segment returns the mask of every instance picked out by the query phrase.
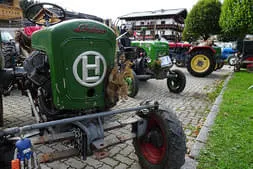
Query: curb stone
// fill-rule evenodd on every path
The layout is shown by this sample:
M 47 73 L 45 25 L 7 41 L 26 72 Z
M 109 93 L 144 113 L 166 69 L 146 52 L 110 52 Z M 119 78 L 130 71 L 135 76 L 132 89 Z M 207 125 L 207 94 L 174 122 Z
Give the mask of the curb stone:
M 222 100 L 222 97 L 229 81 L 231 78 L 233 74 L 233 72 L 231 72 L 225 81 L 222 89 L 219 95 L 216 99 L 208 115 L 206 120 L 205 120 L 204 124 L 199 133 L 189 155 L 190 156 L 185 158 L 185 164 L 180 168 L 183 169 L 196 169 L 198 163 L 197 160 L 199 156 L 201 149 L 203 149 L 207 142 L 208 136 L 208 134 L 211 129 L 212 125 L 213 125 L 217 114 L 219 110 L 219 106 Z

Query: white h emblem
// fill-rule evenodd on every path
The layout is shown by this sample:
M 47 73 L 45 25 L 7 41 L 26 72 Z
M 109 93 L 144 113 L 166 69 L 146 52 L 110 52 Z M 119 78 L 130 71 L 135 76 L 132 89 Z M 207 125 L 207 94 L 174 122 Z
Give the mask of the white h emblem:
M 74 62 L 73 67 L 73 73 L 76 80 L 82 85 L 88 87 L 93 87 L 101 83 L 103 80 L 105 76 L 106 72 L 106 62 L 104 58 L 100 53 L 93 51 L 88 51 L 79 55 Z M 77 72 L 77 68 L 79 63 L 82 59 L 82 80 L 79 76 Z M 88 64 L 88 58 L 90 57 L 95 57 L 95 63 L 93 64 Z M 100 74 L 100 61 L 102 61 L 103 67 L 103 73 L 101 77 L 99 76 Z M 88 76 L 89 69 L 90 70 L 94 70 L 95 72 L 95 76 Z

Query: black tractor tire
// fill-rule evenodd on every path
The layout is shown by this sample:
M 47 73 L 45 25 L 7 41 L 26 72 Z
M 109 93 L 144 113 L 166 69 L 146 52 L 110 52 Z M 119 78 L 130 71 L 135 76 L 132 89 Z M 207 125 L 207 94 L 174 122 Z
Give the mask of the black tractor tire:
M 186 66 L 184 61 L 176 61 L 175 65 L 178 67 L 185 67 Z
M 175 93 L 179 93 L 183 91 L 185 87 L 186 83 L 186 78 L 183 72 L 179 70 L 175 69 L 176 70 L 172 70 L 172 73 L 176 75 L 176 77 L 168 77 L 167 80 L 167 86 L 170 91 L 171 92 Z
M 215 67 L 215 71 L 221 69 L 224 65 L 224 63 L 217 63 Z
M 234 67 L 234 72 L 239 72 L 241 67 L 241 65 L 239 64 L 235 64 Z
M 136 75 L 134 71 L 132 69 L 132 72 L 133 76 L 131 85 L 128 87 L 128 96 L 132 98 L 133 98 L 138 94 L 139 88 L 139 82 Z
M 230 56 L 229 55 L 228 61 L 227 61 L 230 66 L 235 66 L 238 60 L 238 57 L 234 55 Z
M 210 74 L 214 71 L 215 67 L 215 60 L 213 54 L 210 52 L 204 50 L 202 51 L 196 51 L 191 54 L 188 61 L 187 65 L 187 69 L 190 74 L 196 77 L 204 77 Z
M 168 111 L 162 110 L 158 110 L 158 112 L 152 112 L 142 117 L 148 121 L 147 128 L 144 135 L 140 137 L 133 138 L 133 143 L 137 157 L 139 158 L 139 163 L 143 169 L 179 169 L 183 165 L 185 161 L 186 145 L 186 138 L 181 123 L 173 113 Z

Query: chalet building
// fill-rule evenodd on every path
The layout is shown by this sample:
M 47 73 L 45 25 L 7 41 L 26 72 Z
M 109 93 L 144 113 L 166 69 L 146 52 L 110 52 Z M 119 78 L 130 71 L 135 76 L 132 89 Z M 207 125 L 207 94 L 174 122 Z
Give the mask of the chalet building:
M 180 41 L 182 37 L 182 33 L 184 28 L 184 19 L 186 18 L 187 14 L 187 10 L 182 8 L 183 9 L 166 9 L 168 10 L 163 9 L 154 11 L 139 12 L 135 12 L 128 14 L 119 17 L 120 20 L 125 20 L 125 24 L 127 25 L 131 25 L 133 30 L 137 33 L 135 34 L 137 39 L 141 39 L 143 35 L 140 31 L 144 28 L 146 29 L 145 34 L 145 39 L 154 39 L 156 35 L 158 35 L 170 41 Z
M 23 14 L 22 10 L 19 5 L 19 0 L 0 0 L 0 27 L 16 27 L 20 26 L 21 20 L 23 18 Z

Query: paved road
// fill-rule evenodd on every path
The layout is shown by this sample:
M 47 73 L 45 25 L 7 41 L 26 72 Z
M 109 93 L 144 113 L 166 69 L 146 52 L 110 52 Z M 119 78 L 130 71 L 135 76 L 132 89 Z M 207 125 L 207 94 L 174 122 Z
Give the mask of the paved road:
M 222 69 L 214 72 L 206 78 L 199 78 L 189 75 L 185 68 L 179 68 L 185 73 L 187 82 L 185 90 L 179 94 L 170 93 L 167 88 L 165 80 L 149 80 L 146 82 L 140 82 L 140 87 L 139 92 L 135 99 L 129 98 L 129 100 L 125 102 L 121 102 L 114 108 L 123 108 L 135 106 L 144 100 L 156 100 L 165 108 L 171 108 L 182 122 L 187 138 L 187 146 L 189 153 L 194 142 L 199 130 L 204 122 L 207 115 L 213 103 L 208 99 L 207 94 L 215 89 L 215 85 L 226 78 L 229 73 L 233 70 L 226 66 Z M 108 156 L 98 161 L 96 155 L 90 156 L 85 162 L 78 157 L 73 157 L 41 165 L 42 169 L 122 169 L 140 169 L 137 157 L 134 152 L 132 142 L 131 140 L 113 147 L 107 148 Z M 3 99 L 4 103 L 4 117 L 5 127 L 22 126 L 26 124 L 30 124 L 35 121 L 31 115 L 31 109 L 27 97 L 21 96 L 17 91 L 12 93 L 10 97 L 6 97 Z M 59 150 L 64 150 L 70 146 L 64 143 L 54 143 L 50 145 L 43 145 L 35 146 L 36 152 L 40 153 L 47 152 L 53 152 Z M 118 136 L 129 133 L 129 127 L 105 133 L 108 138 L 112 139 Z M 129 118 L 130 114 L 113 117 L 111 120 L 115 120 L 125 118 Z

